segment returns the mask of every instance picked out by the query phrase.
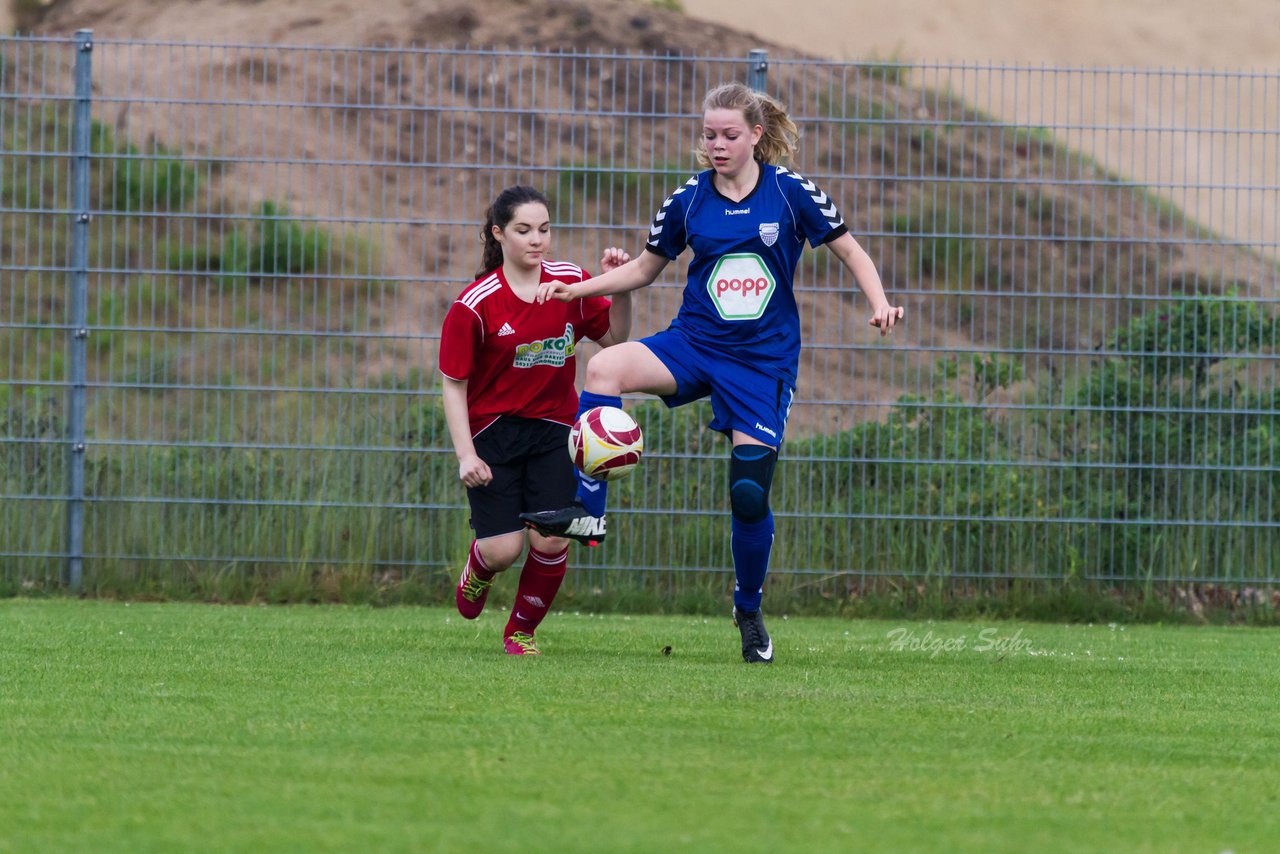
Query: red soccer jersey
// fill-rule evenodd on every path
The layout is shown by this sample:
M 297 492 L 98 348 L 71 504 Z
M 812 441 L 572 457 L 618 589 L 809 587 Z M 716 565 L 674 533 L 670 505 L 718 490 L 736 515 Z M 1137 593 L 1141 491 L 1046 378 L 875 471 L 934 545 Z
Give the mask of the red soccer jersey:
M 565 302 L 550 300 L 541 305 L 522 301 L 508 285 L 500 267 L 466 288 L 452 305 L 443 323 L 439 360 L 440 371 L 448 378 L 468 381 L 467 400 L 471 431 L 473 437 L 504 415 L 548 420 L 571 425 L 577 411 L 575 344 L 584 337 L 595 341 L 609 330 L 609 298 L 593 297 Z M 569 263 L 543 261 L 541 281 L 577 282 L 589 277 L 580 267 Z

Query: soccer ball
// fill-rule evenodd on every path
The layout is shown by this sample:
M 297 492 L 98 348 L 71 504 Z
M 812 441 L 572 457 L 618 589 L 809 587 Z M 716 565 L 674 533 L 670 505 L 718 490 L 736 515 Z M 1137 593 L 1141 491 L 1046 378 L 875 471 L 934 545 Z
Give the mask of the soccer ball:
M 583 413 L 571 428 L 568 441 L 568 449 L 575 466 L 590 478 L 605 481 L 616 480 L 630 473 L 639 462 L 643 451 L 643 438 L 641 430 L 633 418 L 620 408 L 601 405 Z

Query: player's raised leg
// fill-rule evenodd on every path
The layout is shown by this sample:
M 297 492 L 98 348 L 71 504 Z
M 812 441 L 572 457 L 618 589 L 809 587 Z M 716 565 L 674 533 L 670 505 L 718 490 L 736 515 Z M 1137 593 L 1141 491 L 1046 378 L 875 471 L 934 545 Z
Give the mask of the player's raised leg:
M 455 590 L 456 606 L 461 616 L 467 619 L 475 619 L 483 612 L 491 585 L 497 574 L 507 569 L 522 552 L 524 544 L 523 532 L 517 531 L 490 537 L 477 538 L 473 542 Z
M 618 344 L 602 350 L 591 358 L 587 367 L 586 390 L 580 395 L 579 414 L 597 406 L 622 406 L 621 394 L 629 392 L 643 392 L 662 395 L 675 393 L 676 382 L 670 371 L 643 343 L 636 341 Z M 592 547 L 603 542 L 606 532 L 607 482 L 590 479 L 579 471 L 576 501 L 566 507 L 545 511 L 521 514 L 520 518 L 526 526 L 550 537 L 566 537 Z
M 484 609 L 489 591 L 497 573 L 489 568 L 478 548 L 478 541 L 473 541 L 465 564 L 456 587 L 455 594 L 456 606 L 461 616 L 467 619 L 476 619 Z

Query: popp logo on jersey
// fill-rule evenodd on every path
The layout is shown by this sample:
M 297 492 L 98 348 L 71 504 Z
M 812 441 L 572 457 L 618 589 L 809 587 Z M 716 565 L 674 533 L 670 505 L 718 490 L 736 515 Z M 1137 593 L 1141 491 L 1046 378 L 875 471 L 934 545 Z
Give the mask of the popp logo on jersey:
M 776 281 L 759 255 L 744 253 L 723 256 L 712 270 L 707 283 L 708 292 L 721 317 L 726 320 L 742 320 L 759 318 L 767 306 L 776 287 Z

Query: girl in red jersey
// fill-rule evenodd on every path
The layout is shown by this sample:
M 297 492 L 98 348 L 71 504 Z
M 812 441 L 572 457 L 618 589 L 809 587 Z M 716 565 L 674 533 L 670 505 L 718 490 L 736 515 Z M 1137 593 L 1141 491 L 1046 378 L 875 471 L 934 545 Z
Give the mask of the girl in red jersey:
M 575 354 L 577 342 L 586 337 L 606 347 L 628 339 L 631 316 L 631 296 L 536 302 L 541 282 L 585 280 L 589 275 L 574 264 L 547 260 L 551 231 L 546 197 L 530 186 L 513 186 L 502 191 L 489 209 L 482 231 L 483 255 L 477 278 L 453 303 L 443 323 L 439 360 L 447 423 L 459 463 L 459 477 L 467 489 L 475 537 L 456 589 L 457 608 L 465 619 L 479 617 L 496 574 L 510 567 L 529 545 L 512 612 L 503 634 L 507 654 L 538 654 L 533 633 L 550 608 L 566 571 L 568 539 L 526 531 L 519 514 L 561 507 L 574 499 L 576 480 L 566 452 L 568 432 L 576 415 Z M 630 261 L 628 254 L 611 246 L 600 259 L 603 272 Z

